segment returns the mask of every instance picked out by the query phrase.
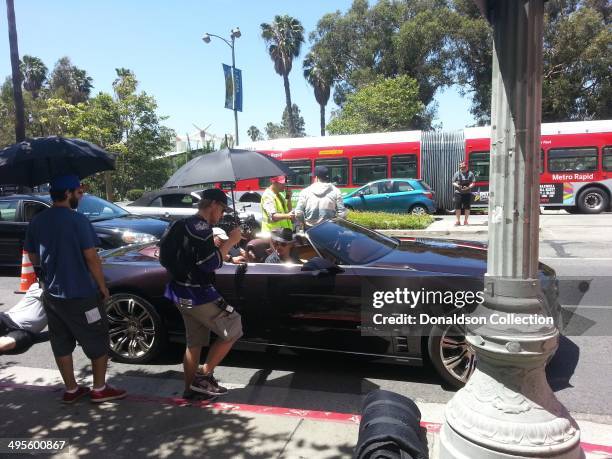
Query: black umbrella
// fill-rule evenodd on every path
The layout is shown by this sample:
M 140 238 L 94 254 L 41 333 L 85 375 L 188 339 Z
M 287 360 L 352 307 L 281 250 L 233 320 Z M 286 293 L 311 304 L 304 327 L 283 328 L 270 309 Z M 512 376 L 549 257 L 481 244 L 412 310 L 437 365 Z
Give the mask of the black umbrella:
M 177 170 L 165 184 L 163 188 L 176 187 L 183 187 L 207 183 L 226 182 L 234 182 L 247 179 L 290 175 L 294 173 L 282 162 L 262 153 L 255 151 L 235 149 L 225 149 L 202 155 L 193 159 Z
M 30 187 L 41 184 L 48 183 L 53 177 L 71 174 L 84 178 L 101 171 L 114 169 L 115 157 L 98 146 L 80 139 L 51 136 L 52 137 L 36 138 L 14 144 L 0 151 L 0 184 L 24 185 Z
M 196 157 L 177 170 L 165 184 L 163 188 L 176 187 L 183 187 L 207 183 L 230 182 L 231 186 L 232 200 L 234 208 L 234 214 L 237 218 L 235 207 L 234 185 L 236 181 L 247 179 L 292 175 L 293 171 L 280 161 L 262 153 L 255 151 L 228 148 Z

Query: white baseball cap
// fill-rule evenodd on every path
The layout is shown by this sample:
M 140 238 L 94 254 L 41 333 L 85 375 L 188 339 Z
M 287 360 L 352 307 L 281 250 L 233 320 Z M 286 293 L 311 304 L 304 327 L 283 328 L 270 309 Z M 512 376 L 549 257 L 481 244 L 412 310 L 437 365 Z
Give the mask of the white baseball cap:
M 229 238 L 226 232 L 222 229 L 218 227 L 213 227 L 213 236 L 219 237 L 222 240 L 228 240 Z

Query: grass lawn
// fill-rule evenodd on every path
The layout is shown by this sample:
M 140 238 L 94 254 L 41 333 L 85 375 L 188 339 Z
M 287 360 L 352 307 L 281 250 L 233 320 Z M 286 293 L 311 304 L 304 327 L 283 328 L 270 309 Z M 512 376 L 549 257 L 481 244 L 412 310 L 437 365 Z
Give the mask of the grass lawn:
M 367 212 L 349 211 L 347 219 L 368 228 L 375 229 L 425 229 L 434 221 L 434 217 L 430 215 L 422 215 L 402 214 L 383 212 Z

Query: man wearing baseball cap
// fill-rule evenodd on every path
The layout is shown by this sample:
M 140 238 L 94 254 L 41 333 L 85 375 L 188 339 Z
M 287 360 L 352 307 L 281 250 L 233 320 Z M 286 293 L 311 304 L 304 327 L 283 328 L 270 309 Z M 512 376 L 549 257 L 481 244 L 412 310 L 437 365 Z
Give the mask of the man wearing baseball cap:
M 337 217 L 343 218 L 347 215 L 347 211 L 344 205 L 341 191 L 330 183 L 329 171 L 327 167 L 323 166 L 316 166 L 314 171 L 315 179 L 315 183 L 304 189 L 300 194 L 295 211 L 296 217 L 303 220 L 307 229 L 323 221 Z
M 180 252 L 186 254 L 182 259 L 179 253 L 171 254 L 186 273 L 179 275 L 168 266 L 164 265 L 169 272 L 172 279 L 167 286 L 165 296 L 175 304 L 182 316 L 186 332 L 186 348 L 184 360 L 185 397 L 191 398 L 196 392 L 211 397 L 227 394 L 228 390 L 219 385 L 213 374 L 216 367 L 225 357 L 242 334 L 241 315 L 228 305 L 215 288 L 215 271 L 223 266 L 223 261 L 227 256 L 230 249 L 241 240 L 240 228 L 236 228 L 222 240 L 218 235 L 219 247 L 215 245 L 214 225 L 218 224 L 227 208 L 228 198 L 221 189 L 213 188 L 204 191 L 198 204 L 198 211 L 195 215 L 174 223 L 160 242 L 160 263 L 165 257 L 165 237 L 172 237 L 179 241 Z M 218 337 L 210 347 L 204 365 L 198 369 L 202 347 L 210 345 L 210 330 Z M 173 231 L 174 225 L 178 225 L 175 234 Z
M 109 297 L 96 247 L 101 243 L 87 217 L 75 211 L 83 194 L 79 178 L 73 174 L 53 178 L 50 183 L 50 193 L 53 204 L 51 208 L 36 215 L 28 227 L 24 249 L 28 252 L 33 265 L 40 267 L 41 273 L 40 279 L 43 289 L 43 305 L 47 316 L 51 347 L 66 387 L 63 397 L 63 403 L 72 403 L 89 393 L 93 402 L 99 403 L 125 397 L 126 391 L 113 388 L 105 383 L 109 346 L 108 323 L 103 301 Z M 78 342 L 92 363 L 93 377 L 93 390 L 77 384 L 74 373 L 72 354 Z
M 292 230 L 294 214 L 291 210 L 292 205 L 291 200 L 291 192 L 286 186 L 286 178 L 283 176 L 272 177 L 270 186 L 266 189 L 261 198 L 262 220 L 262 232 L 268 233 L 277 228 L 286 228 Z M 285 196 L 281 192 L 286 191 Z

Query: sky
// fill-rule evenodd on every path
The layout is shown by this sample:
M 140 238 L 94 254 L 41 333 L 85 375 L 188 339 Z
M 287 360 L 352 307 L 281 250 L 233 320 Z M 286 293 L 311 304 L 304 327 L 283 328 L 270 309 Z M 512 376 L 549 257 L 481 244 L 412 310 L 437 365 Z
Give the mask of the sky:
M 194 133 L 196 125 L 218 135 L 234 132 L 233 111 L 224 108 L 224 82 L 222 63 L 231 64 L 231 50 L 223 41 L 214 38 L 208 45 L 200 39 L 206 32 L 229 38 L 231 29 L 238 26 L 243 34 L 236 41 L 236 66 L 243 72 L 243 113 L 238 112 L 240 142 L 245 143 L 249 126 L 255 125 L 263 132 L 267 121 L 280 122 L 285 103 L 282 77 L 275 73 L 260 32 L 261 22 L 271 22 L 276 14 L 288 14 L 300 20 L 304 27 L 306 39 L 324 14 L 338 10 L 345 12 L 350 6 L 352 0 L 183 0 L 179 1 L 163 0 L 15 0 L 15 5 L 20 57 L 26 54 L 40 57 L 50 70 L 61 56 L 69 56 L 75 66 L 86 70 L 93 79 L 94 88 L 92 94 L 102 91 L 111 93 L 116 68 L 124 67 L 133 70 L 140 83 L 139 87 L 158 101 L 158 114 L 169 117 L 163 122 L 181 135 Z M 311 88 L 302 76 L 302 61 L 310 46 L 308 39 L 289 77 L 293 104 L 298 104 L 305 121 L 306 135 L 319 135 L 319 108 Z M 469 113 L 469 100 L 460 96 L 454 87 L 437 94 L 438 115 L 435 121 L 446 129 L 460 129 L 474 121 Z M 0 18 L 0 78 L 11 74 L 6 15 L 2 4 Z M 327 108 L 327 120 L 335 107 L 331 98 Z

